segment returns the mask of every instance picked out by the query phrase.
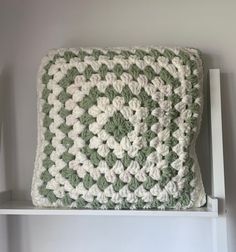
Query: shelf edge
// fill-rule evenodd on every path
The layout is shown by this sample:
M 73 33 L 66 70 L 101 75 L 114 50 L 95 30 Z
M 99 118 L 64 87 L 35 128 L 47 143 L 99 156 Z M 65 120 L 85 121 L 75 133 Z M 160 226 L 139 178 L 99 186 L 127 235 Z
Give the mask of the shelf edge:
M 58 209 L 40 208 L 34 207 L 30 201 L 17 201 L 11 200 L 11 191 L 0 192 L 0 215 L 10 215 L 47 216 L 126 216 L 164 217 L 204 217 L 213 218 L 218 217 L 218 199 L 207 196 L 207 206 L 204 208 L 198 208 L 191 210 L 159 210 L 155 211 L 151 210 L 92 210 L 64 209 Z

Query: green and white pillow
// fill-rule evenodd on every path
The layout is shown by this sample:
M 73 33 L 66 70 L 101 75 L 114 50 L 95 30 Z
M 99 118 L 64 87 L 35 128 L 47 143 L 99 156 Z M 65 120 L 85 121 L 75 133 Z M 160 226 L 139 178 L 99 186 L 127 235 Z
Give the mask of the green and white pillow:
M 157 47 L 139 48 L 112 48 L 102 49 L 94 48 L 64 49 L 52 50 L 43 58 L 39 72 L 38 87 L 38 145 L 32 187 L 32 197 L 34 205 L 44 207 L 57 207 L 103 209 L 183 209 L 193 207 L 199 207 L 205 204 L 206 199 L 195 151 L 195 143 L 201 118 L 202 104 L 202 65 L 198 50 L 188 48 L 175 48 Z

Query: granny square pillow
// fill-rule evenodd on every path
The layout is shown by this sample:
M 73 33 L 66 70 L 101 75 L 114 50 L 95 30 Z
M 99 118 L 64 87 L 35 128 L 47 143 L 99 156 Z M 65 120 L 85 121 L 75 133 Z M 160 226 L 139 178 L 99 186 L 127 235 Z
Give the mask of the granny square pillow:
M 135 48 L 89 48 L 52 50 L 43 58 L 39 72 L 38 87 L 38 143 L 32 187 L 32 197 L 34 205 L 42 207 L 58 207 L 100 209 L 183 209 L 194 207 L 199 207 L 205 204 L 206 199 L 197 158 L 195 152 L 195 141 L 198 133 L 202 108 L 202 65 L 198 50 L 189 48 L 148 47 L 150 48 L 133 47 Z

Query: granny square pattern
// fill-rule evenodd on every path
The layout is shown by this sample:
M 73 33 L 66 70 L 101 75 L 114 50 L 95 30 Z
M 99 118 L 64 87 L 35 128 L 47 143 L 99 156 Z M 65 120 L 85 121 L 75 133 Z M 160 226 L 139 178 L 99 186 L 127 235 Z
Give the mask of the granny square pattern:
M 201 206 L 205 204 L 206 199 L 195 151 L 195 143 L 201 118 L 202 104 L 202 65 L 198 50 L 189 48 L 148 47 L 150 48 L 133 47 L 135 48 L 89 48 L 52 50 L 43 58 L 39 72 L 38 83 L 38 143 L 32 187 L 32 197 L 34 205 L 42 207 L 58 207 L 100 209 L 182 209 Z

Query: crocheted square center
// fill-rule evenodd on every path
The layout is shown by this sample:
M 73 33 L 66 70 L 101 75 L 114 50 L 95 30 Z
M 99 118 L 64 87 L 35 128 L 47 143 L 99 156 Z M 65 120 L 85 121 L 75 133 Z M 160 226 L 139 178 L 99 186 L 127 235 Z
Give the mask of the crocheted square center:
M 199 207 L 205 203 L 205 195 L 195 152 L 195 144 L 201 113 L 201 92 L 202 72 L 201 61 L 197 50 L 186 48 L 154 48 L 72 49 L 61 49 L 52 51 L 43 59 L 39 73 L 38 102 L 39 120 L 38 144 L 32 190 L 33 203 L 38 206 L 103 209 L 163 209 L 167 208 L 176 209 L 194 207 Z

